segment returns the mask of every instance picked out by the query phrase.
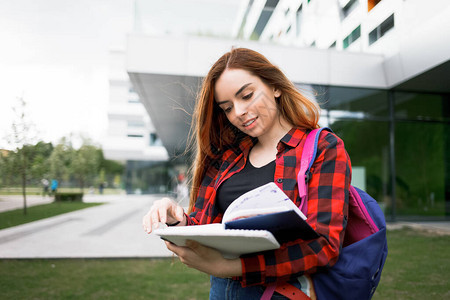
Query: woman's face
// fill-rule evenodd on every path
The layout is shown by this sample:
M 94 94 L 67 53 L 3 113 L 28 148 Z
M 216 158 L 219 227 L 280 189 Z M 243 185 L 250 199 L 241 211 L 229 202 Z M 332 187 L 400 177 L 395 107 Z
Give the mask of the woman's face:
M 219 78 L 214 86 L 215 92 L 215 100 L 219 106 L 224 112 L 230 122 L 241 131 L 253 137 L 260 137 L 269 133 L 279 124 L 278 119 L 278 111 L 275 98 L 281 96 L 281 92 L 266 84 L 257 76 L 253 75 L 246 70 L 238 69 L 226 69 Z

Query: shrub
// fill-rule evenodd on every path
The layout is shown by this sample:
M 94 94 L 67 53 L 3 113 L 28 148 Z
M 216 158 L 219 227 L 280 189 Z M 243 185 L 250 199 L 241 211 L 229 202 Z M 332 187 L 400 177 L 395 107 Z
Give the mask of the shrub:
M 55 196 L 55 201 L 82 201 L 83 195 L 83 193 L 79 192 L 66 192 L 62 193 L 56 193 Z

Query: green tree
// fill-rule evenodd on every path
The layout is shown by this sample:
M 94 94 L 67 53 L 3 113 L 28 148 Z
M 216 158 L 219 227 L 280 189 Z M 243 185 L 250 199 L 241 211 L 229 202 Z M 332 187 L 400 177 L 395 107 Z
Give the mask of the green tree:
M 14 184 L 13 182 L 15 178 L 15 176 L 11 176 L 15 173 L 13 172 L 12 155 L 12 151 L 2 150 L 1 149 L 0 156 L 0 185 L 3 186 L 10 186 Z
M 27 214 L 26 186 L 30 176 L 29 169 L 29 165 L 33 155 L 34 155 L 33 147 L 31 146 L 36 139 L 37 134 L 34 125 L 29 119 L 26 108 L 26 102 L 23 97 L 18 97 L 17 102 L 13 108 L 14 116 L 10 134 L 7 136 L 7 140 L 14 150 L 12 152 L 10 161 L 12 164 L 14 172 L 19 176 L 22 189 L 23 201 L 23 210 L 24 214 Z
M 55 146 L 49 158 L 48 163 L 49 161 L 50 177 L 56 179 L 60 182 L 64 179 L 68 180 L 70 176 L 71 172 L 70 167 L 71 169 L 71 162 L 74 156 L 74 150 L 71 144 L 67 142 L 66 138 L 62 138 L 58 145 Z
M 53 146 L 51 143 L 47 143 L 40 141 L 35 145 L 33 150 L 34 154 L 30 167 L 30 171 L 33 179 L 38 180 L 42 180 L 40 179 L 47 178 L 50 174 L 50 170 L 49 159 L 53 150 Z
M 124 164 L 118 161 L 104 159 L 103 154 L 103 152 L 100 148 L 99 150 L 101 153 L 101 162 L 100 169 L 104 171 L 106 181 L 107 181 L 109 186 L 119 187 L 121 182 L 121 178 L 124 172 L 125 168 Z
M 71 170 L 78 183 L 81 190 L 86 186 L 86 183 L 93 183 L 94 177 L 99 174 L 100 158 L 98 148 L 92 145 L 84 144 L 76 151 L 72 163 Z

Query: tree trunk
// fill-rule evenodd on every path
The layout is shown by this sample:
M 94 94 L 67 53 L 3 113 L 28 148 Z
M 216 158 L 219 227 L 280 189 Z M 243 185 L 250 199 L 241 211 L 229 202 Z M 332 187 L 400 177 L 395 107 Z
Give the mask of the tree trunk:
M 24 153 L 22 153 L 23 157 L 22 174 L 22 185 L 23 203 L 23 212 L 25 216 L 27 214 L 27 210 L 26 191 L 26 177 L 27 167 L 26 154 Z
M 82 192 L 83 194 L 84 188 L 84 179 L 82 178 L 80 178 L 79 181 L 80 192 Z
M 22 186 L 23 202 L 23 212 L 25 216 L 27 213 L 27 209 L 26 192 L 26 182 L 25 178 L 22 178 Z

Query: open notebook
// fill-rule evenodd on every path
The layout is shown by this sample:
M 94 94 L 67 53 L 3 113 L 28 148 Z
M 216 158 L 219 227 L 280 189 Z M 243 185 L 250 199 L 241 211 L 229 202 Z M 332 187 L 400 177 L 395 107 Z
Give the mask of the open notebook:
M 204 245 L 217 249 L 227 258 L 237 257 L 244 254 L 276 249 L 280 247 L 281 243 L 301 238 L 306 240 L 318 237 L 317 233 L 307 224 L 305 216 L 300 210 L 287 196 L 284 192 L 273 183 L 269 183 L 244 194 L 232 202 L 224 214 L 222 223 L 203 225 L 171 227 L 156 229 L 155 233 L 163 239 L 181 246 L 185 245 L 186 240 L 194 240 Z

